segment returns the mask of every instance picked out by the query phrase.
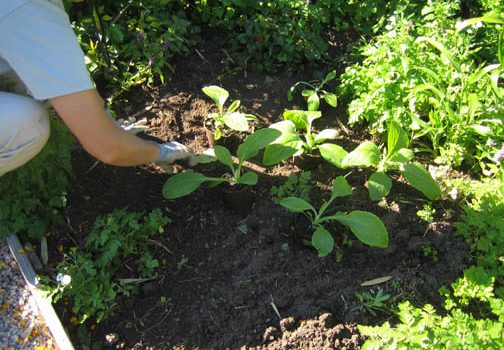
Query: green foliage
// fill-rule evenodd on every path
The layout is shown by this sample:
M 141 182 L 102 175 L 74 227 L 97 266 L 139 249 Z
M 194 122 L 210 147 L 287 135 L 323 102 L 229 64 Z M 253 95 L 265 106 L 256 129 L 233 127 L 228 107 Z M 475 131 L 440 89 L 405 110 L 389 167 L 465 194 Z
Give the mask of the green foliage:
M 365 3 L 353 0 L 348 1 L 336 0 L 321 0 L 311 3 L 304 0 L 278 0 L 274 1 L 232 0 L 217 1 L 207 0 L 198 0 L 194 5 L 196 10 L 193 14 L 194 19 L 219 29 L 219 33 L 223 34 L 226 48 L 235 61 L 245 68 L 269 71 L 281 66 L 286 66 L 290 69 L 294 69 L 307 62 L 317 62 L 329 60 L 327 40 L 324 40 L 324 35 L 327 30 L 339 31 L 351 27 L 367 32 L 375 21 L 393 6 L 394 1 L 373 0 Z
M 374 350 L 391 348 L 404 350 L 421 349 L 500 349 L 504 346 L 502 323 L 497 322 L 490 319 L 477 320 L 472 315 L 465 313 L 459 309 L 454 310 L 445 316 L 439 316 L 431 305 L 427 305 L 422 308 L 414 308 L 408 301 L 399 305 L 398 315 L 400 322 L 396 327 L 392 327 L 388 321 L 379 327 L 359 326 L 360 332 L 369 338 L 363 346 L 362 350 Z
M 446 288 L 442 290 L 445 300 L 443 317 L 430 305 L 419 308 L 413 307 L 408 301 L 399 305 L 399 323 L 393 327 L 387 322 L 377 327 L 358 326 L 361 333 L 369 337 L 363 347 L 364 350 L 389 348 L 402 349 L 502 349 L 504 345 L 504 291 L 503 287 L 504 275 L 503 271 L 504 255 L 504 227 L 502 218 L 504 214 L 504 174 L 500 173 L 497 177 L 480 181 L 454 180 L 449 185 L 460 190 L 459 193 L 469 199 L 463 207 L 462 221 L 457 224 L 458 231 L 465 236 L 471 248 L 473 265 L 464 271 L 464 276 L 451 284 L 451 291 Z
M 422 209 L 417 211 L 417 216 L 422 220 L 427 222 L 428 223 L 433 223 L 435 217 L 434 216 L 436 212 L 436 209 L 434 208 L 429 204 L 424 204 Z
M 281 135 L 270 145 L 265 150 L 263 160 L 264 165 L 272 165 L 284 160 L 292 156 L 298 156 L 304 153 L 312 153 L 319 149 L 321 156 L 334 165 L 339 166 L 342 159 L 346 154 L 342 147 L 332 144 L 324 142 L 336 138 L 339 134 L 338 130 L 330 129 L 325 129 L 317 133 L 313 132 L 312 122 L 321 117 L 321 111 L 286 110 L 283 114 L 284 121 L 274 123 L 268 127 L 280 131 Z
M 46 234 L 50 226 L 63 224 L 64 222 L 61 211 L 66 205 L 66 196 L 69 183 L 73 176 L 71 161 L 71 153 L 76 141 L 61 121 L 51 115 L 51 135 L 46 145 L 38 155 L 20 168 L 6 174 L 0 178 L 0 195 L 2 199 L 0 203 L 0 237 L 9 233 L 22 234 L 34 239 L 39 240 Z
M 116 300 L 121 294 L 126 296 L 135 291 L 135 284 L 129 283 L 125 279 L 121 282 L 117 274 L 123 270 L 125 262 L 138 273 L 133 279 L 154 277 L 158 264 L 149 245 L 149 241 L 152 236 L 164 232 L 164 226 L 171 221 L 162 214 L 160 210 L 155 210 L 147 215 L 140 213 L 131 213 L 124 210 L 116 210 L 110 214 L 98 218 L 90 232 L 86 237 L 82 249 L 73 248 L 65 257 L 64 261 L 57 266 L 60 276 L 70 276 L 69 280 L 62 284 L 64 277 L 59 278 L 60 285 L 55 287 L 53 293 L 53 300 L 68 297 L 72 298 L 77 313 L 81 323 L 94 316 L 98 323 L 113 314 L 117 305 Z
M 336 78 L 336 72 L 331 70 L 326 76 L 320 83 L 316 84 L 312 84 L 308 82 L 301 81 L 296 83 L 289 89 L 288 94 L 288 100 L 291 101 L 293 100 L 293 94 L 297 86 L 304 86 L 308 87 L 302 90 L 302 96 L 307 99 L 308 109 L 310 111 L 315 111 L 319 110 L 320 103 L 320 99 L 324 99 L 330 106 L 335 107 L 337 106 L 337 97 L 334 93 L 324 90 L 323 87 L 328 83 Z
M 420 191 L 429 199 L 434 200 L 440 197 L 441 191 L 439 186 L 432 177 L 429 172 L 419 164 L 411 161 L 415 153 L 408 148 L 409 140 L 407 135 L 398 123 L 390 120 L 387 131 L 387 146 L 381 155 L 379 147 L 371 142 L 363 142 L 354 150 L 346 155 L 341 162 L 341 167 L 345 168 L 349 166 L 366 167 L 372 167 L 378 170 L 370 176 L 368 183 L 369 195 L 372 200 L 378 200 L 388 195 L 392 186 L 392 180 L 387 176 L 386 171 L 399 170 L 403 176 L 407 179 L 411 186 Z
M 373 316 L 377 316 L 377 311 L 388 311 L 388 306 L 387 308 L 386 302 L 391 298 L 390 294 L 384 292 L 382 288 L 379 288 L 375 291 L 357 292 L 356 296 L 359 302 L 359 308 L 367 312 Z
M 348 227 L 360 241 L 367 245 L 384 248 L 388 246 L 388 233 L 382 221 L 372 213 L 364 211 L 353 211 L 346 213 L 338 211 L 334 213 L 330 213 L 330 207 L 336 198 L 352 195 L 352 190 L 345 178 L 340 176 L 333 180 L 333 186 L 330 199 L 326 202 L 317 210 L 308 202 L 300 198 L 294 197 L 287 197 L 280 201 L 280 205 L 286 208 L 293 213 L 303 213 L 310 220 L 313 233 L 311 241 L 312 246 L 318 250 L 319 257 L 324 257 L 331 253 L 334 248 L 334 240 L 330 232 L 326 227 L 329 222 L 336 221 Z
M 474 255 L 475 263 L 479 266 L 483 267 L 491 276 L 494 276 L 501 288 L 504 284 L 504 219 L 504 179 L 498 177 L 493 179 L 488 179 L 483 182 L 453 182 L 452 185 L 470 196 L 468 205 L 464 205 L 461 217 L 462 221 L 456 224 L 457 229 L 466 239 Z M 501 291 L 501 298 L 504 298 L 504 291 Z
M 297 197 L 306 201 L 310 202 L 310 192 L 312 188 L 310 183 L 311 179 L 311 171 L 302 171 L 299 175 L 295 173 L 291 173 L 286 181 L 282 185 L 278 186 L 272 186 L 270 190 L 270 194 L 274 199 L 275 203 L 279 204 L 281 200 L 287 197 Z
M 399 10 L 388 19 L 383 32 L 360 49 L 364 59 L 362 63 L 348 67 L 342 78 L 342 90 L 340 94 L 351 98 L 349 109 L 349 123 L 367 122 L 375 132 L 383 132 L 388 120 L 397 120 L 404 129 L 411 133 L 422 150 L 431 152 L 437 157 L 436 162 L 458 166 L 465 162 L 472 167 L 479 161 L 490 158 L 504 137 L 502 89 L 497 83 L 503 68 L 490 62 L 481 62 L 473 59 L 478 50 L 474 44 L 474 33 L 470 31 L 457 31 L 455 15 L 459 9 L 457 2 L 432 0 L 420 12 L 409 15 L 405 10 Z
M 248 121 L 257 119 L 256 117 L 250 114 L 245 114 L 238 111 L 241 102 L 238 100 L 233 101 L 229 107 L 225 111 L 224 106 L 229 96 L 228 91 L 218 86 L 207 86 L 202 89 L 204 93 L 212 99 L 218 108 L 218 113 L 209 113 L 205 122 L 205 123 L 214 133 L 214 139 L 217 140 L 221 138 L 223 126 L 232 130 L 239 131 L 248 131 L 249 127 Z
M 192 24 L 186 17 L 182 3 L 166 0 L 131 0 L 129 1 L 110 1 L 104 2 L 90 1 L 88 6 L 68 4 L 68 11 L 73 21 L 73 26 L 82 47 L 86 55 L 86 63 L 95 80 L 101 81 L 106 80 L 115 90 L 113 94 L 117 94 L 134 86 L 145 83 L 152 83 L 156 76 L 163 83 L 167 69 L 171 69 L 170 60 L 174 55 L 187 53 L 197 37 L 200 28 Z
M 280 136 L 280 132 L 274 129 L 266 128 L 257 131 L 247 137 L 243 143 L 239 145 L 237 152 L 238 164 L 234 164 L 231 154 L 228 149 L 222 146 L 215 146 L 214 150 L 215 158 L 221 163 L 227 166 L 230 171 L 230 177 L 208 177 L 196 172 L 185 172 L 179 173 L 171 177 L 165 182 L 162 192 L 164 197 L 168 199 L 175 199 L 190 194 L 200 187 L 203 183 L 209 182 L 215 186 L 227 181 L 230 185 L 255 185 L 258 179 L 257 174 L 250 171 L 243 173 L 242 170 L 243 162 L 255 156 L 268 145 Z

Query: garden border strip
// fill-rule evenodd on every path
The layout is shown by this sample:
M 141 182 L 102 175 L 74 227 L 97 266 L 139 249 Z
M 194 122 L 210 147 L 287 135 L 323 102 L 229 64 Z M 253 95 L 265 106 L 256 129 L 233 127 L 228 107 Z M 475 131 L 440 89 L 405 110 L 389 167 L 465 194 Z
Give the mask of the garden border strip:
M 60 320 L 55 311 L 49 298 L 45 296 L 43 291 L 38 288 L 39 282 L 36 274 L 16 234 L 10 234 L 6 239 L 10 250 L 16 261 L 28 286 L 31 293 L 35 300 L 40 313 L 44 320 L 59 349 L 64 350 L 74 350 L 74 347 L 69 338 Z

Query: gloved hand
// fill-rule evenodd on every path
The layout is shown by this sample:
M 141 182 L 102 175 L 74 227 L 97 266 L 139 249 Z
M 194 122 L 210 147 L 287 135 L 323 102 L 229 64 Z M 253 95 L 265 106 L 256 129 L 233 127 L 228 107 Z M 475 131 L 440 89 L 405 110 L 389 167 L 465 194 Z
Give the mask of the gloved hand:
M 109 117 L 114 123 L 117 126 L 127 132 L 135 135 L 141 132 L 143 132 L 149 128 L 147 119 L 145 118 L 137 121 L 134 117 L 130 117 L 126 120 L 122 118 L 117 119 L 113 118 L 117 116 L 108 108 L 106 108 L 106 112 Z
M 155 163 L 157 165 L 164 169 L 168 173 L 173 173 L 174 168 L 173 168 L 172 164 L 177 161 L 182 160 L 187 160 L 194 156 L 193 151 L 188 147 L 175 141 L 165 143 L 161 144 L 157 144 L 160 150 L 160 153 Z
M 116 121 L 121 128 L 127 132 L 135 135 L 148 129 L 149 129 L 148 122 L 146 118 L 137 121 L 135 118 L 131 117 L 127 119 L 129 120 L 125 120 L 121 118 Z

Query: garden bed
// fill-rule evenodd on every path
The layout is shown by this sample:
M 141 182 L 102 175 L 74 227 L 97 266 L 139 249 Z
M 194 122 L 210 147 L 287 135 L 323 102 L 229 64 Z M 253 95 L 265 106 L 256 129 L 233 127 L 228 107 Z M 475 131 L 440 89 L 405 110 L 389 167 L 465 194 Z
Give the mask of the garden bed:
M 432 204 L 436 211 L 431 222 L 421 220 L 416 214 L 428 202 L 420 193 L 405 184 L 398 175 L 394 176 L 394 186 L 386 201 L 370 202 L 364 183 L 370 174 L 364 170 L 340 170 L 325 162 L 311 172 L 315 185 L 311 193 L 314 203 L 322 203 L 335 176 L 345 175 L 354 189 L 353 195 L 335 202 L 338 210 L 367 210 L 381 217 L 389 233 L 390 246 L 385 249 L 366 247 L 355 239 L 347 228 L 336 226 L 341 235 L 335 238 L 338 249 L 326 258 L 318 258 L 315 250 L 303 245 L 293 230 L 294 216 L 275 203 L 269 193 L 270 186 L 282 184 L 292 172 L 301 172 L 290 160 L 261 172 L 258 185 L 254 187 L 256 201 L 250 215 L 244 216 L 225 207 L 220 194 L 220 188 L 201 188 L 191 195 L 175 200 L 165 200 L 162 195 L 163 183 L 170 177 L 154 167 L 118 168 L 98 164 L 80 149 L 74 153 L 75 182 L 70 190 L 66 212 L 68 227 L 53 240 L 52 259 L 59 262 L 63 251 L 81 242 L 97 217 L 118 208 L 148 212 L 159 207 L 173 222 L 155 240 L 161 244 L 156 249 L 156 257 L 161 263 L 157 279 L 144 283 L 138 295 L 121 299 L 117 315 L 100 323 L 91 334 L 92 341 L 101 343 L 114 334 L 118 340 L 114 346 L 128 348 L 181 349 L 237 349 L 241 347 L 262 349 L 339 348 L 358 349 L 363 340 L 357 332 L 356 324 L 377 324 L 393 316 L 385 310 L 376 310 L 376 316 L 370 314 L 356 293 L 377 293 L 379 288 L 392 297 L 386 303 L 390 307 L 405 299 L 419 305 L 441 303 L 438 288 L 447 285 L 460 275 L 466 264 L 467 247 L 452 225 L 457 216 L 455 202 L 439 201 Z M 118 114 L 131 115 L 146 108 L 142 116 L 148 117 L 151 127 L 145 137 L 183 142 L 199 153 L 209 147 L 203 126 L 204 118 L 213 105 L 200 89 L 208 84 L 220 85 L 230 91 L 231 99 L 240 99 L 243 106 L 265 123 L 279 121 L 284 108 L 304 108 L 302 100 L 287 102 L 286 94 L 292 83 L 311 77 L 311 72 L 303 72 L 296 76 L 259 75 L 248 72 L 219 79 L 226 53 L 214 47 L 203 47 L 200 52 L 180 60 L 174 66 L 175 72 L 164 87 L 145 89 L 125 97 Z M 337 143 L 349 150 L 372 137 L 363 132 L 349 130 Z M 325 108 L 316 128 L 337 127 L 336 117 L 344 122 L 342 109 Z M 77 332 L 77 327 L 69 326 L 76 346 L 83 342 L 87 332 Z M 70 325 L 71 309 L 62 303 L 58 306 L 63 320 Z M 203 173 L 223 173 L 216 165 L 199 165 L 197 169 Z M 393 277 L 384 283 L 363 287 L 361 283 L 385 276 Z M 139 277 L 125 263 L 125 275 Z M 94 328 L 90 319 L 87 329 Z

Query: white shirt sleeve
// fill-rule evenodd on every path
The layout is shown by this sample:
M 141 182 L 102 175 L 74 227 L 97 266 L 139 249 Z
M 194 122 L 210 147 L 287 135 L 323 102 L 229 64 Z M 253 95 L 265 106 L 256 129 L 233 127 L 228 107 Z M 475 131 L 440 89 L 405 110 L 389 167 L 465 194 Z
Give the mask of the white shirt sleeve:
M 26 86 L 31 94 L 35 99 L 42 100 L 94 88 L 94 85 L 85 66 L 83 53 L 78 43 L 66 13 L 62 7 L 45 0 L 33 0 L 15 9 L 0 19 L 0 58 L 4 59 L 16 73 Z

